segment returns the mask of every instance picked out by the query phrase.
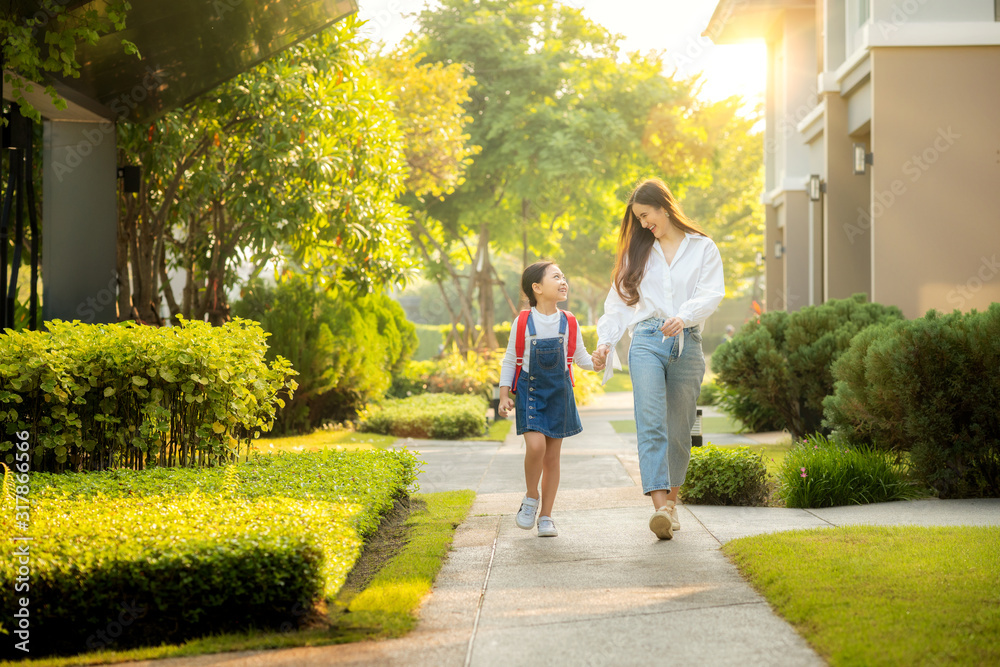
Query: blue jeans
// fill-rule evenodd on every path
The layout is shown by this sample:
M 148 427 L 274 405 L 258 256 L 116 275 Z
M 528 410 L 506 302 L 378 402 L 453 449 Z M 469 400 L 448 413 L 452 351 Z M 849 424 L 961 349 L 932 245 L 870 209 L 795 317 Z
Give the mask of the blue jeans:
M 661 318 L 650 318 L 635 325 L 628 356 L 633 389 L 635 418 L 637 426 L 639 462 L 644 495 L 656 490 L 667 490 L 684 482 L 690 457 L 691 432 L 696 416 L 696 404 L 706 367 L 701 344 L 701 335 L 696 327 L 685 328 L 683 352 L 678 356 L 675 336 L 664 340 L 660 329 L 665 320 Z

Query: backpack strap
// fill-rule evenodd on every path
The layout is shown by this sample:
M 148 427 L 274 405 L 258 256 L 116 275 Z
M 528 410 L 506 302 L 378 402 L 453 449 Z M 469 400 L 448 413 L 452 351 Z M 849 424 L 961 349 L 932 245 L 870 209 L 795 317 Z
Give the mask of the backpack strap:
M 576 319 L 572 313 L 568 311 L 560 311 L 567 317 L 568 323 L 567 356 L 567 366 L 570 376 L 572 385 L 575 386 L 575 380 L 573 376 L 572 364 L 574 359 L 577 342 L 577 338 L 578 324 Z
M 530 310 L 522 310 L 519 314 L 514 328 L 515 342 L 515 369 L 514 376 L 510 392 L 515 394 L 518 378 L 523 366 L 523 358 L 525 346 L 525 331 L 530 314 Z

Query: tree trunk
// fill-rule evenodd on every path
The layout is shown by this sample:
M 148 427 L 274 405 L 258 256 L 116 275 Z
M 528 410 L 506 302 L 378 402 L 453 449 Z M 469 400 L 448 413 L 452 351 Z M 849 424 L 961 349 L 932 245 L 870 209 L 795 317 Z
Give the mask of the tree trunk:
M 493 274 L 489 251 L 489 228 L 486 222 L 481 224 L 475 274 L 479 289 L 480 315 L 482 330 L 482 335 L 480 339 L 482 346 L 492 349 L 499 347 L 493 328 L 494 324 Z

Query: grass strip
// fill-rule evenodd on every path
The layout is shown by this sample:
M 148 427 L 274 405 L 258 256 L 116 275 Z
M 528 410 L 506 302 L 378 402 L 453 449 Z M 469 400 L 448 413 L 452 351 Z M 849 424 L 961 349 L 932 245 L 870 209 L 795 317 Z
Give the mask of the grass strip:
M 702 432 L 706 434 L 711 433 L 716 433 L 735 434 L 739 432 L 741 427 L 739 422 L 728 417 L 723 416 L 721 417 L 702 417 Z M 630 419 L 628 420 L 614 420 L 610 422 L 617 433 L 623 434 L 634 433 L 638 431 L 634 420 Z
M 514 422 L 512 420 L 500 418 L 490 423 L 487 433 L 482 436 L 466 438 L 467 440 L 476 441 L 504 441 L 506 438 Z
M 282 452 L 297 453 L 330 449 L 349 451 L 356 450 L 382 449 L 392 446 L 396 440 L 394 436 L 371 433 L 359 433 L 352 430 L 340 429 L 316 429 L 312 433 L 294 436 L 278 437 L 270 437 L 266 434 L 252 442 L 254 450 L 264 454 Z
M 722 548 L 746 578 L 832 665 L 1000 665 L 1000 527 L 850 526 L 754 536 L 731 541 Z
M 419 508 L 411 513 L 406 522 L 408 532 L 406 545 L 381 568 L 365 589 L 352 600 L 346 613 L 332 600 L 328 606 L 329 616 L 308 629 L 279 632 L 252 632 L 211 636 L 182 643 L 124 651 L 102 651 L 66 657 L 0 662 L 0 667 L 30 666 L 35 667 L 66 667 L 102 663 L 106 664 L 237 651 L 328 645 L 382 637 L 399 637 L 415 627 L 417 607 L 430 589 L 450 548 L 455 529 L 466 517 L 476 495 L 472 490 L 446 492 L 414 495 L 410 501 Z

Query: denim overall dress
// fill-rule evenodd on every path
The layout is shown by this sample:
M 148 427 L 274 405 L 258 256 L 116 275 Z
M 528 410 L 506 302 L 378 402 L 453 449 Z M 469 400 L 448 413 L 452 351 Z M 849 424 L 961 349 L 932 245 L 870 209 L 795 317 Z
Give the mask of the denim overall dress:
M 538 339 L 531 314 L 527 319 L 527 328 L 531 338 L 528 372 L 521 370 L 517 380 L 517 391 L 515 396 L 516 433 L 520 435 L 527 431 L 536 431 L 553 438 L 564 438 L 582 432 L 582 427 L 577 409 L 564 346 L 568 321 L 565 313 L 561 313 L 558 337 Z

